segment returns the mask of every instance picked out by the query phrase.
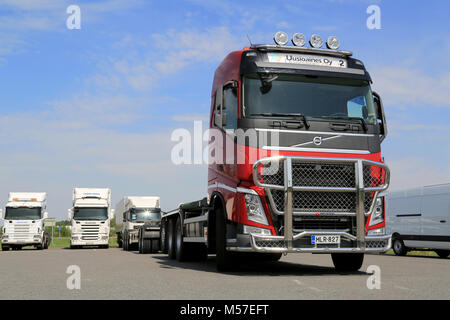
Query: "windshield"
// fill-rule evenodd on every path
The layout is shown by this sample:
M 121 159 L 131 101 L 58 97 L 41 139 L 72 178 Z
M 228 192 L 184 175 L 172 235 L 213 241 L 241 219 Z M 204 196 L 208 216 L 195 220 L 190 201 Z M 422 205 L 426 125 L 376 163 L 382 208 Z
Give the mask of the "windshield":
M 297 75 L 277 74 L 261 77 L 257 74 L 251 74 L 244 77 L 244 95 L 243 116 L 247 117 L 277 113 L 301 114 L 312 120 L 327 121 L 333 121 L 325 117 L 346 118 L 363 118 L 367 124 L 376 124 L 376 116 L 371 89 L 368 81 L 351 79 Z
M 131 221 L 136 222 L 143 222 L 153 220 L 160 220 L 161 218 L 161 213 L 160 209 L 156 208 L 147 208 L 145 209 L 132 209 L 130 213 L 130 217 Z
M 41 219 L 41 208 L 39 207 L 35 207 L 31 208 L 27 207 L 21 207 L 15 208 L 7 207 L 6 210 L 5 216 L 5 220 L 36 220 Z
M 74 212 L 73 219 L 76 220 L 105 220 L 109 217 L 108 216 L 107 208 L 95 208 L 85 207 L 82 207 L 78 208 L 74 208 Z

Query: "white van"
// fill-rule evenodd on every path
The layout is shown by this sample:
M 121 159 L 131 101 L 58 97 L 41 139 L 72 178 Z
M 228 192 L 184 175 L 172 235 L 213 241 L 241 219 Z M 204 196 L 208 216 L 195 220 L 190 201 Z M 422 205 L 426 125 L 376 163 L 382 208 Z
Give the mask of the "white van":
M 391 192 L 386 199 L 387 232 L 393 234 L 392 245 L 394 251 L 396 255 L 406 255 L 409 250 L 433 250 L 442 258 L 448 257 L 450 253 L 450 184 L 442 184 L 416 188 L 403 191 Z

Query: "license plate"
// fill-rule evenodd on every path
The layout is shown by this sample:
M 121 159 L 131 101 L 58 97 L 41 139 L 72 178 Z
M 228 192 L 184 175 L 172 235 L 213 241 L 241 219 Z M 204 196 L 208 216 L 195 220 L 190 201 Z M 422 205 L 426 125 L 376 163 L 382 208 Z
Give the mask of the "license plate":
M 340 242 L 340 236 L 338 235 L 313 235 L 311 238 L 311 243 L 314 244 L 339 244 Z

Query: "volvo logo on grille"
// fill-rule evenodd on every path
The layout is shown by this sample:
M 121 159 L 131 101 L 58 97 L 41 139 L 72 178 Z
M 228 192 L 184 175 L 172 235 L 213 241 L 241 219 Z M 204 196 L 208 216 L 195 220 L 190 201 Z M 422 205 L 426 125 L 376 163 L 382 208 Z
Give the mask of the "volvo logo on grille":
M 318 136 L 316 136 L 315 138 L 314 136 L 313 143 L 318 146 L 322 144 L 322 137 Z

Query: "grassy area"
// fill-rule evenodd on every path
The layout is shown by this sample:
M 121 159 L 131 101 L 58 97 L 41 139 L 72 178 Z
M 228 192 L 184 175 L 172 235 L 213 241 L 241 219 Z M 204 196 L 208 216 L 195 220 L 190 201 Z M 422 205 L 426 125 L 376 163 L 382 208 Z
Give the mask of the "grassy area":
M 70 246 L 70 238 L 68 237 L 57 237 L 53 238 L 50 244 L 49 248 L 69 248 Z M 112 247 L 118 247 L 118 245 L 116 239 L 111 237 L 109 241 L 109 246 Z M 31 248 L 34 246 L 27 246 L 23 248 Z M 1 240 L 0 242 L 1 244 Z
M 415 256 L 425 256 L 434 257 L 438 257 L 438 255 L 433 251 L 410 251 L 406 254 L 408 255 Z M 395 254 L 391 248 L 386 254 L 392 255 L 396 255 Z
M 51 243 L 49 247 L 52 248 L 69 248 L 70 246 L 70 238 L 68 237 L 62 237 L 60 238 L 56 237 L 54 238 L 53 238 Z M 109 243 L 110 247 L 118 247 L 118 245 L 116 241 L 116 238 L 110 238 Z

